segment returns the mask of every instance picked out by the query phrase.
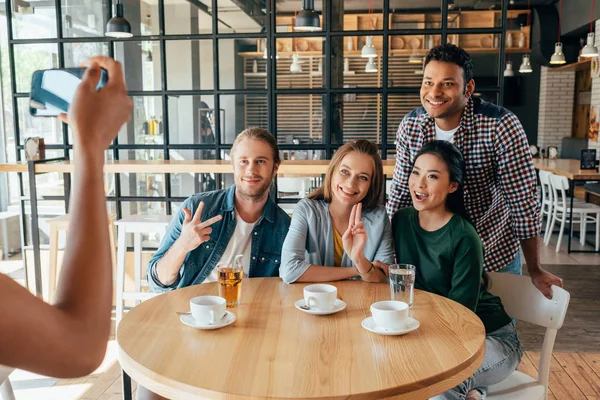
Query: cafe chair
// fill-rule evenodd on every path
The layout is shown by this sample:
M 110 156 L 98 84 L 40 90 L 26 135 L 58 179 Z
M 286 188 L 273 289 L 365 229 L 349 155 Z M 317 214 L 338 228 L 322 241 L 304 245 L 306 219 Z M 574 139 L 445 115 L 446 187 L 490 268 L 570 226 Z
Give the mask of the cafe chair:
M 563 233 L 564 233 L 565 224 L 569 221 L 570 203 L 570 199 L 567 194 L 569 183 L 566 177 L 553 174 L 550 177 L 553 200 L 553 215 L 550 228 L 550 232 L 554 229 L 555 222 L 561 222 L 556 248 L 556 252 L 559 252 Z M 573 204 L 573 219 L 571 222 L 571 232 L 568 233 L 572 236 L 573 224 L 580 224 L 580 242 L 583 246 L 585 242 L 585 238 L 587 223 L 596 223 L 595 251 L 600 250 L 600 206 L 589 203 L 578 202 Z
M 539 175 L 541 191 L 541 213 L 542 221 L 545 215 L 547 220 L 546 222 L 544 238 L 544 243 L 546 246 L 549 241 L 548 237 L 551 236 L 550 224 L 552 219 L 553 206 L 552 190 L 550 180 L 551 172 L 540 170 Z
M 15 400 L 15 396 L 13 390 L 9 377 L 14 369 L 3 366 L 0 366 L 0 400 Z
M 296 198 L 301 199 L 307 196 L 311 187 L 311 179 L 307 177 L 277 177 L 277 191 L 282 194 L 282 197 L 291 198 Z
M 142 233 L 158 233 L 160 242 L 164 236 L 167 228 L 172 219 L 172 215 L 133 215 L 116 221 L 118 239 L 116 285 L 116 325 L 118 325 L 123 316 L 124 306 L 125 300 L 135 300 L 136 305 L 142 301 L 155 296 L 156 294 L 143 289 L 148 287 L 147 280 L 141 278 L 146 275 L 142 273 L 142 242 L 141 237 Z M 133 234 L 134 243 L 134 291 L 125 291 L 126 267 L 127 239 L 127 234 Z
M 563 325 L 570 298 L 569 292 L 556 286 L 552 286 L 553 297 L 550 301 L 533 285 L 530 278 L 525 276 L 503 273 L 490 273 L 490 293 L 500 297 L 506 312 L 515 319 L 541 326 L 546 328 L 538 369 L 538 380 L 516 370 L 506 380 L 487 388 L 487 400 L 546 400 L 548 396 L 548 384 L 553 348 L 557 332 Z
M 62 231 L 66 232 L 68 231 L 70 215 L 66 214 L 47 220 L 46 223 L 49 227 L 49 259 L 47 279 L 47 301 L 52 303 L 55 293 L 57 280 L 59 237 L 59 232 Z M 108 217 L 109 237 L 111 252 L 112 269 L 116 263 L 114 228 L 114 217 Z

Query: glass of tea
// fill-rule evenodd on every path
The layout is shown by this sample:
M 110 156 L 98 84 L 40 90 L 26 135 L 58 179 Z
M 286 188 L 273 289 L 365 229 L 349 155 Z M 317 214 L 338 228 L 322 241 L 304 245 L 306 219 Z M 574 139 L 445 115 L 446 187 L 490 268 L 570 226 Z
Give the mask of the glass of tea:
M 241 254 L 236 256 L 232 264 L 224 264 L 217 266 L 218 276 L 218 286 L 219 296 L 225 298 L 227 308 L 234 308 L 240 304 L 241 292 L 243 273 L 243 265 L 241 261 L 242 256 Z

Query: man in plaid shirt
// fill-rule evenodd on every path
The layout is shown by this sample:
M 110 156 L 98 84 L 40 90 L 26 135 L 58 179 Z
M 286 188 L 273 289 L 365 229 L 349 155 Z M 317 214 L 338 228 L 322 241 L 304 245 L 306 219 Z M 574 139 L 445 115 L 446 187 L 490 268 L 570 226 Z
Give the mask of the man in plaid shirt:
M 484 270 L 521 274 L 522 265 L 519 248 L 522 247 L 528 270 L 534 284 L 546 297 L 551 298 L 551 284 L 562 287 L 562 280 L 541 268 L 539 259 L 540 205 L 537 199 L 537 185 L 535 172 L 526 135 L 517 117 L 510 111 L 472 96 L 476 85 L 473 80 L 471 57 L 467 52 L 451 44 L 434 47 L 426 57 L 423 81 L 420 94 L 423 106 L 406 115 L 399 127 L 397 135 L 397 153 L 391 193 L 387 205 L 387 212 L 391 218 L 398 209 L 411 206 L 411 196 L 409 191 L 408 180 L 416 154 L 425 143 L 435 140 L 450 140 L 463 152 L 466 164 L 466 176 L 464 188 L 465 207 L 485 247 Z

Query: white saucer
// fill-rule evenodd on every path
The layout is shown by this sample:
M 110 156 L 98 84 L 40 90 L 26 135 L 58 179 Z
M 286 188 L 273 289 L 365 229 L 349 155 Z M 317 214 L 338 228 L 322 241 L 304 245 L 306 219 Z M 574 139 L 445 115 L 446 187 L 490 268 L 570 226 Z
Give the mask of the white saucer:
M 193 328 L 209 330 L 218 329 L 229 325 L 236 321 L 236 315 L 231 312 L 227 311 L 221 320 L 214 324 L 199 324 L 194 318 L 191 314 L 181 315 L 180 319 L 184 324 Z
M 301 311 L 309 314 L 316 315 L 327 315 L 336 313 L 346 308 L 346 303 L 339 299 L 335 300 L 333 308 L 328 310 L 316 308 L 312 308 L 308 310 L 301 308 L 305 303 L 304 299 L 300 299 L 295 303 L 295 307 Z
M 371 332 L 383 335 L 401 335 L 406 334 L 415 330 L 419 328 L 420 324 L 415 318 L 408 317 L 403 327 L 399 329 L 387 329 L 376 325 L 372 317 L 368 317 L 362 321 L 362 327 Z

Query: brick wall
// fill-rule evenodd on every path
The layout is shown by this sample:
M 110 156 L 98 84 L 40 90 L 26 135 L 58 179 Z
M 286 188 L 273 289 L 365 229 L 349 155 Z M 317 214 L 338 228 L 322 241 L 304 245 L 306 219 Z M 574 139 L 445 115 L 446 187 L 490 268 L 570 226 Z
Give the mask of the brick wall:
M 544 149 L 550 146 L 555 146 L 559 148 L 560 155 L 561 142 L 563 137 L 571 137 L 574 100 L 575 80 L 575 71 L 550 72 L 548 67 L 541 67 L 539 111 L 538 140 L 537 144 L 540 149 Z M 599 105 L 600 103 L 600 78 L 598 83 Z

